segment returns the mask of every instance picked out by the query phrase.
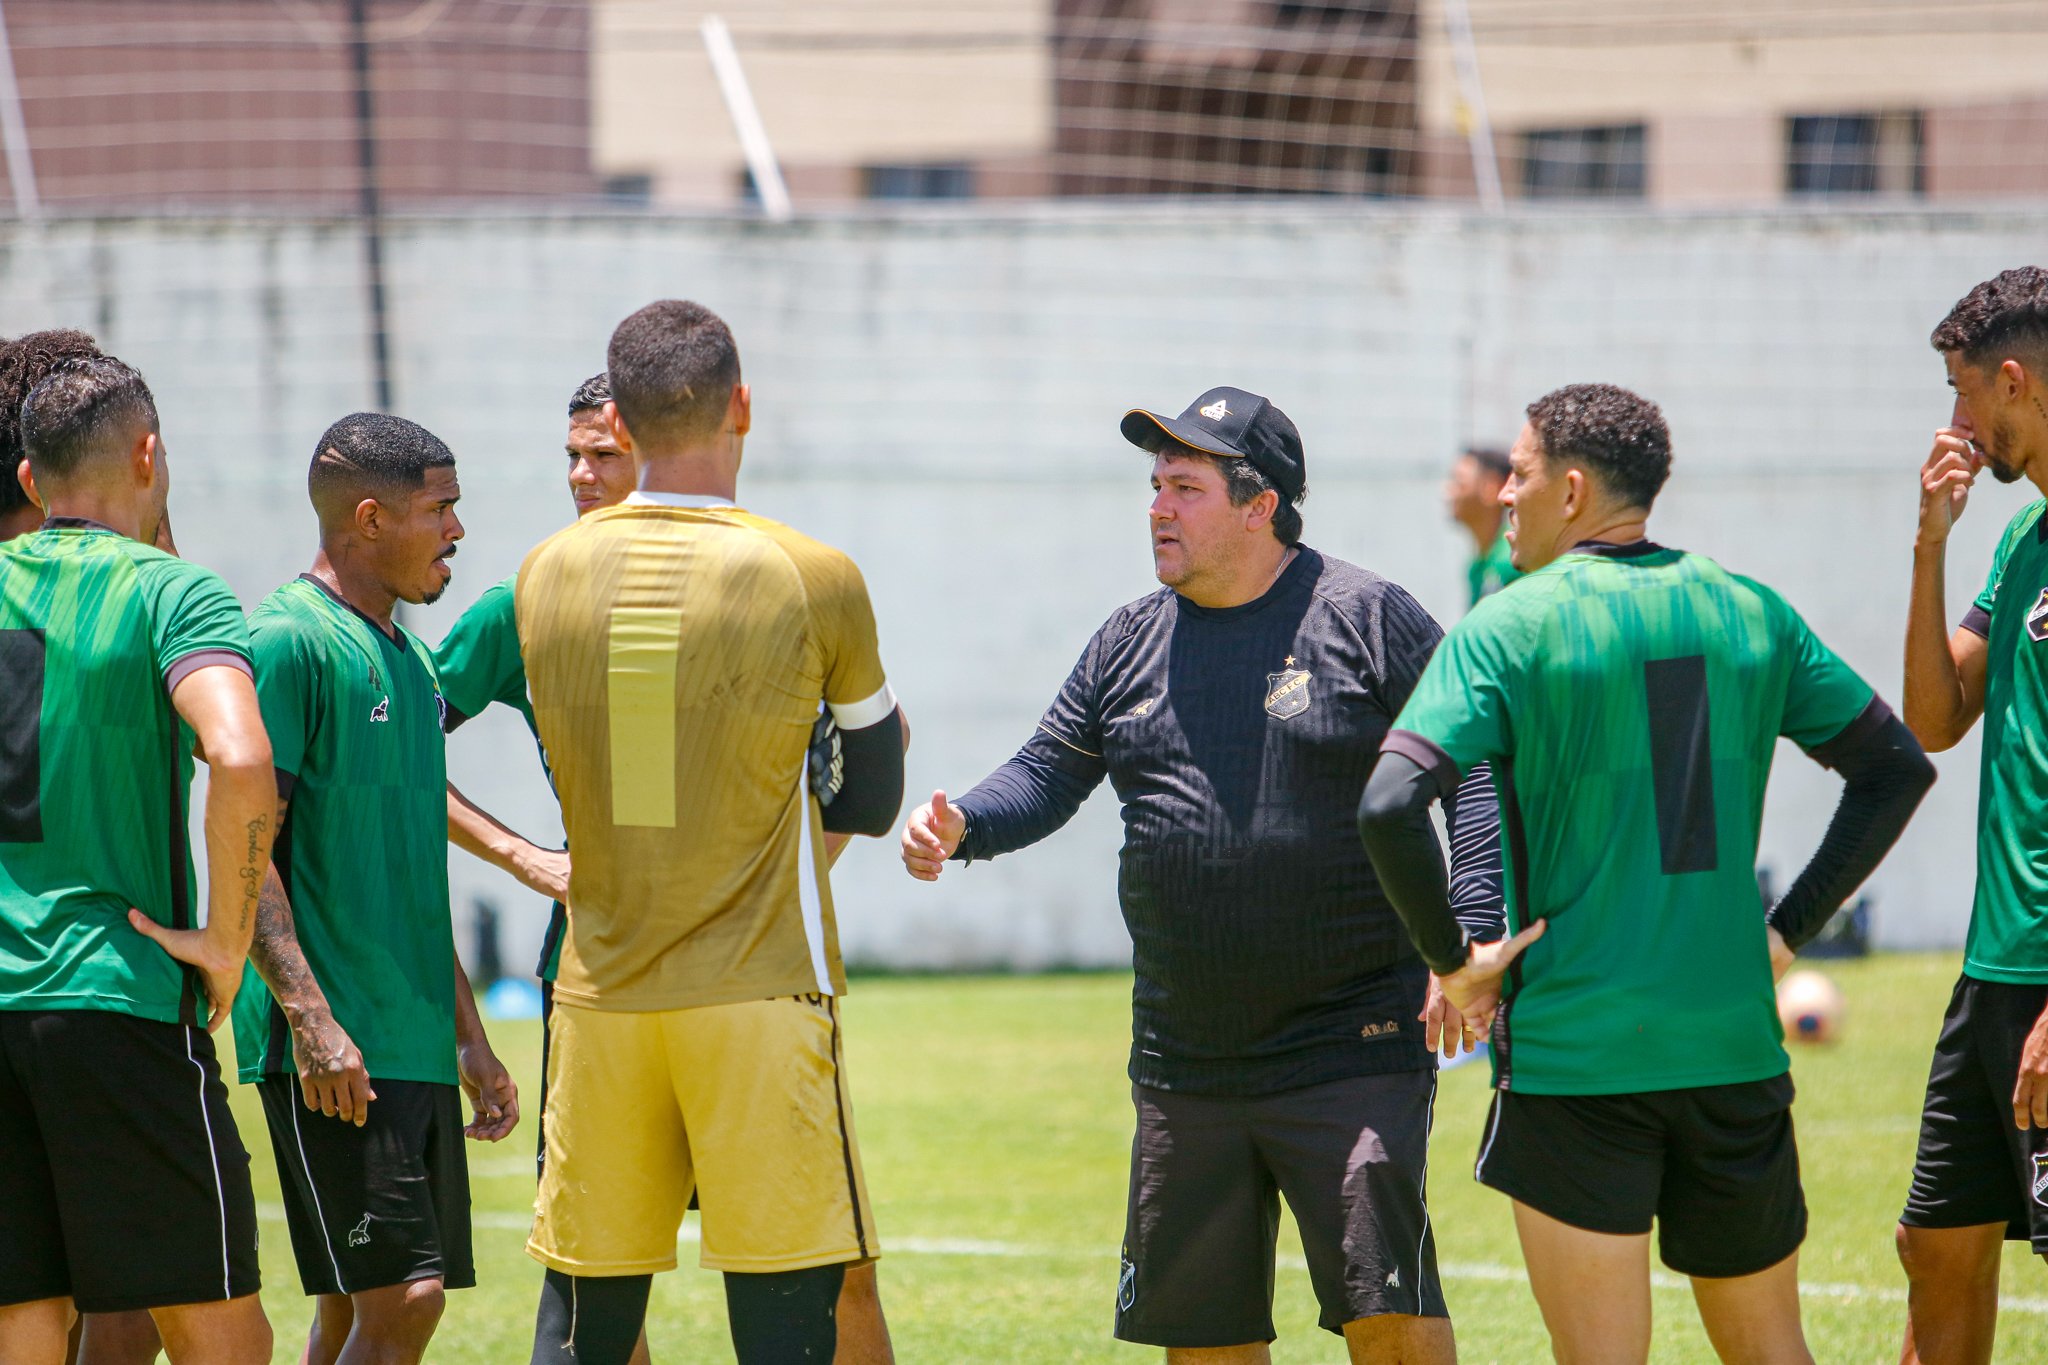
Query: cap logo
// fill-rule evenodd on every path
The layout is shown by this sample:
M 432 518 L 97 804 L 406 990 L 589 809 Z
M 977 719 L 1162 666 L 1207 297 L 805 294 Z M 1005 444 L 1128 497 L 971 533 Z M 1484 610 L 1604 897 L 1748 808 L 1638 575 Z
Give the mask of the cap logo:
M 1212 421 L 1220 421 L 1228 415 L 1229 411 L 1225 400 L 1220 399 L 1214 403 L 1199 409 L 1200 414 Z

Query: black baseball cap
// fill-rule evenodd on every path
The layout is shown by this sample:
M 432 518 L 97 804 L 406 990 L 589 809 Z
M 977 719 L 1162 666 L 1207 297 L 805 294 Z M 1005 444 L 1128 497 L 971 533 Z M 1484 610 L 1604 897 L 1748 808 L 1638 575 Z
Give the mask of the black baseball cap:
M 1142 409 L 1133 409 L 1123 417 L 1119 428 L 1128 441 L 1156 455 L 1166 444 L 1177 443 L 1214 456 L 1243 459 L 1264 474 L 1290 504 L 1300 499 L 1306 487 L 1305 457 L 1299 433 L 1291 420 L 1264 397 L 1231 386 L 1208 389 L 1174 419 Z

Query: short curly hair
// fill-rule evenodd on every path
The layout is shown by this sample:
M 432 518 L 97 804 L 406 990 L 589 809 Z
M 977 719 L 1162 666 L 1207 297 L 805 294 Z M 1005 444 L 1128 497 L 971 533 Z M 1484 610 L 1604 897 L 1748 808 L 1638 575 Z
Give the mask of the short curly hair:
M 1939 353 L 1957 353 L 1973 367 L 2019 355 L 2036 362 L 2048 361 L 2048 270 L 2036 265 L 2006 270 L 1974 287 L 1958 301 L 1932 333 L 1929 341 Z
M 1658 406 L 1627 389 L 1605 384 L 1574 384 L 1554 390 L 1527 406 L 1526 413 L 1546 459 L 1579 461 L 1593 473 L 1606 491 L 1629 507 L 1648 511 L 1668 478 L 1671 464 L 1670 432 Z
M 92 335 L 73 329 L 53 329 L 28 333 L 14 339 L 0 342 L 0 516 L 6 516 L 29 503 L 15 473 L 25 453 L 19 418 L 29 393 L 63 362 L 100 358 L 103 353 Z

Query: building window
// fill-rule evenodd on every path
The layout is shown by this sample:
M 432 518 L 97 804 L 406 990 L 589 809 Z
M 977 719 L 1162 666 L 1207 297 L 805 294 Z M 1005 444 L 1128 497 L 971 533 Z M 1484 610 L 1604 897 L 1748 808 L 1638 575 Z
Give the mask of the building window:
M 1793 195 L 1858 194 L 1923 194 L 1925 184 L 1921 114 L 1914 112 L 1795 116 L 1787 119 L 1786 189 Z
M 970 199 L 975 196 L 974 169 L 965 163 L 924 163 L 916 164 L 864 166 L 862 173 L 865 197 L 871 199 L 899 200 Z
M 1645 193 L 1645 125 L 1633 124 L 1529 131 L 1522 136 L 1522 189 L 1529 198 L 1595 197 L 1606 198 L 1642 198 Z

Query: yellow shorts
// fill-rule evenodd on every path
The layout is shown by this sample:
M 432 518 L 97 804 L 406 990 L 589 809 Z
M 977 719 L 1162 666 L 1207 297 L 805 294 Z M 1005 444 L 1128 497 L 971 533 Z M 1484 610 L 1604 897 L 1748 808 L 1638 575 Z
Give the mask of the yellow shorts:
M 528 1253 L 545 1265 L 577 1276 L 653 1273 L 676 1267 L 677 1232 L 694 1189 L 701 1207 L 701 1266 L 724 1271 L 766 1273 L 873 1259 L 878 1253 L 844 1081 L 835 999 L 814 995 L 659 1012 L 608 1012 L 557 1002 L 552 1013 L 544 1125 L 545 1159 Z

